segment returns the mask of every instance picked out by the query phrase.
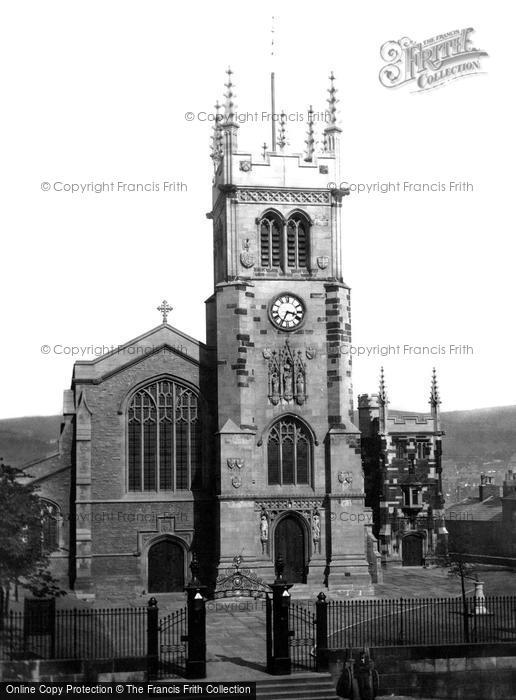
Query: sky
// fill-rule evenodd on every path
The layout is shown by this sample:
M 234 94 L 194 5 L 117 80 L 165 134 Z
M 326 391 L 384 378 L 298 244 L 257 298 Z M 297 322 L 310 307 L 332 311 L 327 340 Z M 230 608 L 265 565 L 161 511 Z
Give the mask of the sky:
M 95 359 L 92 348 L 121 344 L 161 323 L 156 308 L 164 297 L 174 306 L 169 323 L 204 341 L 204 302 L 213 291 L 211 223 L 205 216 L 211 208 L 210 121 L 215 101 L 223 97 L 226 67 L 231 64 L 239 113 L 269 110 L 271 17 L 275 15 L 276 106 L 292 115 L 325 109 L 330 69 L 335 72 L 342 137 L 342 179 L 355 186 L 342 208 L 344 278 L 352 289 L 353 342 L 356 347 L 353 381 L 355 394 L 375 392 L 383 364 L 392 407 L 421 411 L 427 409 L 431 371 L 437 367 L 444 411 L 516 404 L 514 297 L 514 218 L 513 214 L 514 112 L 512 108 L 514 10 L 509 4 L 436 0 L 429 11 L 413 2 L 243 2 L 229 6 L 205 2 L 181 4 L 165 0 L 7 1 L 0 13 L 0 54 L 5 70 L 2 85 L 0 255 L 2 263 L 0 390 L 0 418 L 60 413 L 75 359 Z M 419 90 L 414 82 L 390 89 L 379 81 L 381 45 L 407 37 L 416 42 L 470 27 L 474 46 L 486 52 L 479 71 L 430 90 Z M 239 145 L 259 157 L 262 142 L 270 142 L 270 122 L 249 119 L 239 127 Z M 291 151 L 302 152 L 305 124 L 293 118 L 286 129 Z M 160 191 L 132 192 L 117 183 L 160 184 Z M 88 192 L 88 183 L 113 183 L 116 191 Z M 463 190 L 450 191 L 450 183 L 468 183 Z M 415 192 L 425 182 L 438 191 Z M 389 192 L 375 191 L 381 184 L 394 183 Z M 70 185 L 84 185 L 84 191 L 64 191 Z M 381 356 L 384 346 L 400 349 Z

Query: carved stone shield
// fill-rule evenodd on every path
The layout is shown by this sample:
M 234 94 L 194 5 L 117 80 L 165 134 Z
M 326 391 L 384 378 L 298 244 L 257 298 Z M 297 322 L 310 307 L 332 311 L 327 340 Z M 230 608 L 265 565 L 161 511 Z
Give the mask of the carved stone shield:
M 345 488 L 351 486 L 353 479 L 352 473 L 349 471 L 343 472 L 345 471 L 339 471 L 338 474 L 338 480 Z
M 248 268 L 250 268 L 254 266 L 255 262 L 255 256 L 251 253 L 249 251 L 245 250 L 240 253 L 240 261 L 243 267 Z
M 321 256 L 317 257 L 317 263 L 319 268 L 321 269 L 325 269 L 328 267 L 329 261 L 329 257 L 327 256 Z

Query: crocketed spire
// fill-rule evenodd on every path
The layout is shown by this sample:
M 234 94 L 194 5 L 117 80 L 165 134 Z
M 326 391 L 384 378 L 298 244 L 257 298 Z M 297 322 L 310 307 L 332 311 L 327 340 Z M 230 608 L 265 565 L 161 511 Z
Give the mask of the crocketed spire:
M 304 160 L 307 162 L 311 162 L 313 160 L 313 156 L 315 148 L 314 126 L 313 121 L 313 108 L 311 104 L 308 111 L 307 136 L 305 143 L 305 156 Z

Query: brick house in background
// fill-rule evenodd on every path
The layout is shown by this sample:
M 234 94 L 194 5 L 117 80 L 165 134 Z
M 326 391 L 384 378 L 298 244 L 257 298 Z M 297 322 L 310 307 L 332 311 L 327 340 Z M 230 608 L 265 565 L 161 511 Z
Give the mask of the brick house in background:
M 449 536 L 449 547 L 451 551 L 469 555 L 473 560 L 500 563 L 507 559 L 516 559 L 516 454 L 509 461 L 507 473 L 502 485 L 493 483 L 493 477 L 482 474 L 478 497 L 468 497 L 458 503 L 450 505 L 445 511 L 445 521 Z
M 382 369 L 378 394 L 359 396 L 358 405 L 366 495 L 366 504 L 372 508 L 374 515 L 374 534 L 378 539 L 382 562 L 399 562 L 406 566 L 421 566 L 427 558 L 446 549 L 446 530 L 443 518 L 444 499 L 442 492 L 442 438 L 444 434 L 440 420 L 440 400 L 435 369 L 432 377 L 430 401 L 431 411 L 429 415 L 390 415 L 388 398 Z

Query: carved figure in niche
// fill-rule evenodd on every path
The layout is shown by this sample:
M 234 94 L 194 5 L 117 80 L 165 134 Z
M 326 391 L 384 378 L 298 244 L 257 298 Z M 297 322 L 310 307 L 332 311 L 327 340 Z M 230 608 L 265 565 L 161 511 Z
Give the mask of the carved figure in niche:
M 300 405 L 304 403 L 305 397 L 305 381 L 304 376 L 302 372 L 298 372 L 296 380 L 296 402 Z
M 283 373 L 284 385 L 284 397 L 286 401 L 292 400 L 293 394 L 293 380 L 292 365 L 288 360 L 284 365 Z
M 261 540 L 264 541 L 268 541 L 268 536 L 269 528 L 267 516 L 264 511 L 263 513 L 262 511 L 260 526 Z
M 312 524 L 313 538 L 314 542 L 318 542 L 320 539 L 320 516 L 318 510 L 315 510 L 312 519 Z
M 279 382 L 279 377 L 277 372 L 273 372 L 271 375 L 271 402 L 276 405 L 279 401 L 280 397 L 279 390 L 280 389 Z
M 304 404 L 307 398 L 306 393 L 306 365 L 303 359 L 304 354 L 301 350 L 293 351 L 287 339 L 284 346 L 278 350 L 267 348 L 263 351 L 263 357 L 267 361 L 269 370 L 268 385 L 268 396 L 271 403 L 276 406 L 280 401 L 289 402 L 294 401 L 300 405 Z M 312 353 L 307 353 L 307 359 L 311 359 Z

